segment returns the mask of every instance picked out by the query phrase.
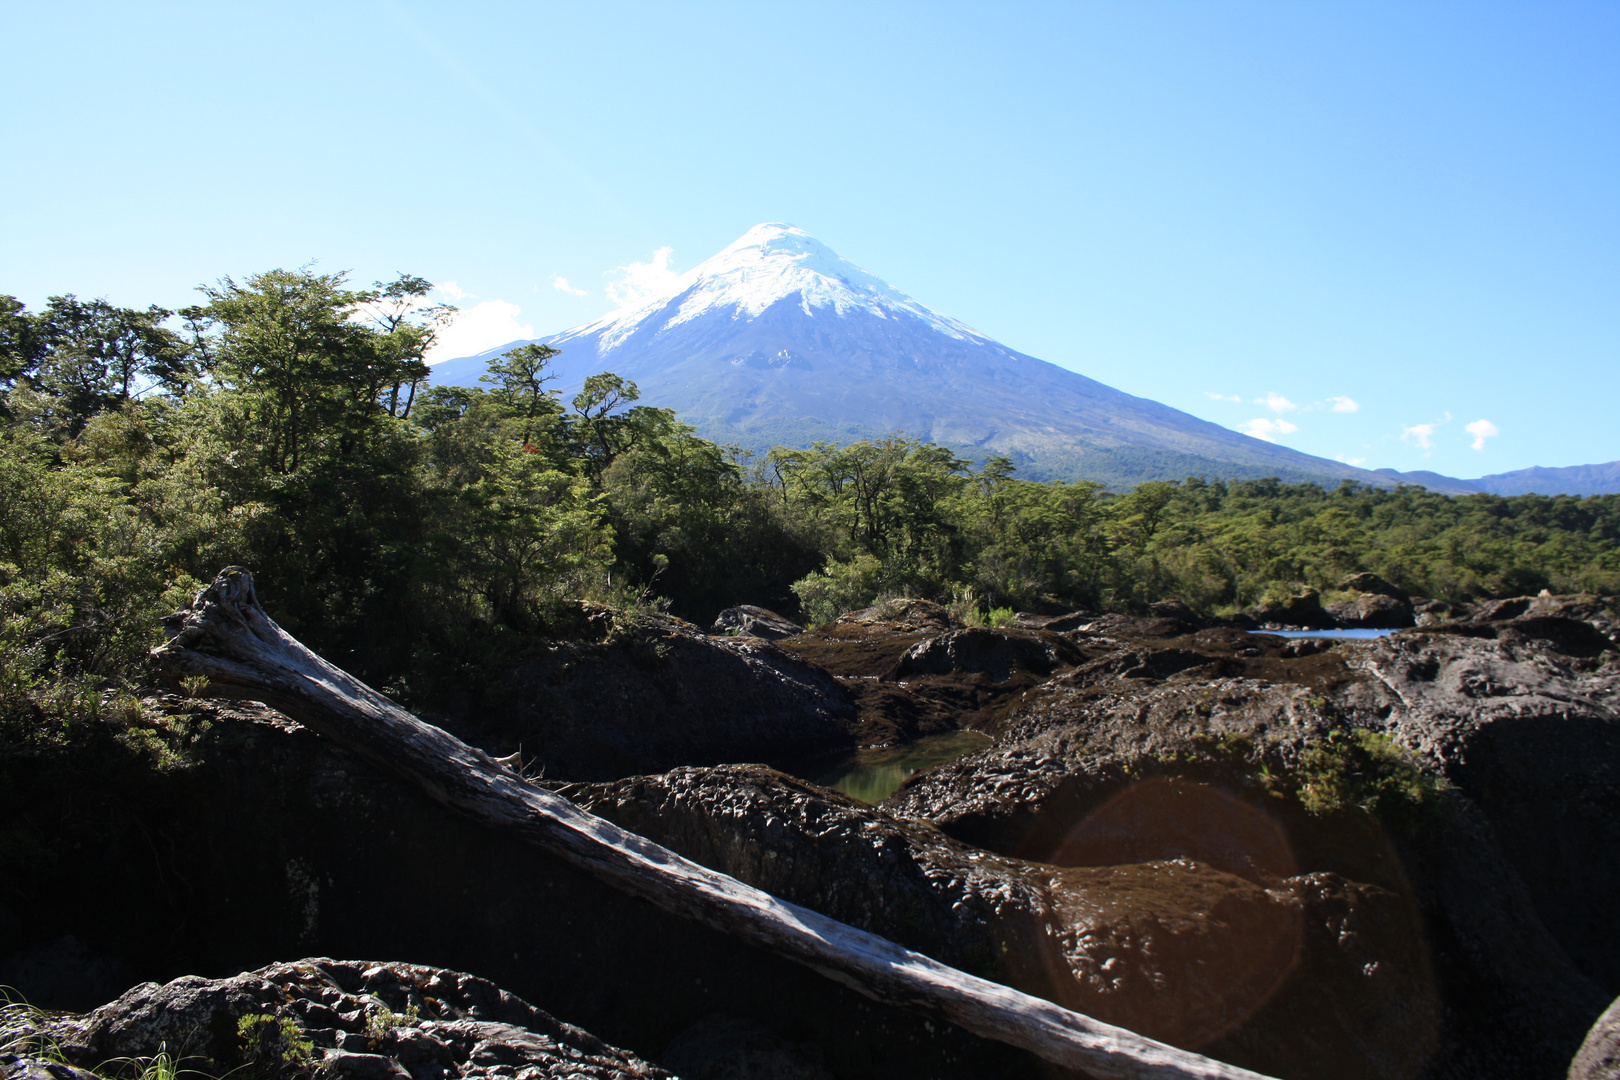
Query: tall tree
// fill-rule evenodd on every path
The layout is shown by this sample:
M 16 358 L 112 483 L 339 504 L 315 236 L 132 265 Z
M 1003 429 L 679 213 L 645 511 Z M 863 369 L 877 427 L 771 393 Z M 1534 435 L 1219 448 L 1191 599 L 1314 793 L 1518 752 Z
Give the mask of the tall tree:
M 525 446 L 530 444 L 538 425 L 544 418 L 561 412 L 561 407 L 556 401 L 556 392 L 545 390 L 544 385 L 557 377 L 547 372 L 550 360 L 561 353 L 558 349 L 542 344 L 532 343 L 507 352 L 490 364 L 487 373 L 479 377 L 481 381 L 496 384 L 492 394 L 499 403 L 512 410 L 522 421 L 522 441 Z

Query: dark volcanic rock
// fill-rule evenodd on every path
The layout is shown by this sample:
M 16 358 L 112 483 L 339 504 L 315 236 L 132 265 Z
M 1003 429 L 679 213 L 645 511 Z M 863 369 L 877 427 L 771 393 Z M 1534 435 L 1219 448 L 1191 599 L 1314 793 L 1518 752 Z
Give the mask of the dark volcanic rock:
M 1338 588 L 1343 591 L 1349 591 L 1384 596 L 1410 605 L 1413 599 L 1406 591 L 1374 574 L 1364 572 L 1349 576 L 1339 583 Z
M 313 959 L 277 964 L 226 979 L 179 978 L 165 985 L 144 983 L 86 1017 L 55 1021 L 48 1028 L 70 1059 L 85 1066 L 118 1059 L 149 1059 L 166 1050 L 190 1067 L 221 1075 L 238 1068 L 300 1072 L 315 1068 L 322 1076 L 440 1080 L 458 1077 L 513 1077 L 568 1076 L 591 1080 L 666 1077 L 670 1074 L 553 1017 L 479 977 L 416 965 Z
M 1375 592 L 1367 592 L 1350 599 L 1329 605 L 1325 610 L 1340 626 L 1348 628 L 1383 629 L 1400 629 L 1415 625 L 1415 615 L 1410 601 Z
M 861 746 L 879 746 L 959 728 L 993 729 L 1018 695 L 1039 684 L 1052 672 L 1084 658 L 1063 635 L 1040 630 L 964 628 L 954 624 L 944 607 L 921 601 L 892 601 L 850 615 L 779 643 L 782 650 L 815 663 L 837 676 L 855 699 L 858 713 L 857 738 Z
M 521 750 L 525 767 L 555 777 L 589 780 L 661 771 L 678 766 L 737 760 L 785 760 L 854 745 L 856 710 L 850 694 L 827 672 L 756 637 L 715 637 L 674 619 L 643 617 L 600 644 L 556 643 L 511 675 L 506 690 L 507 707 L 471 719 L 501 754 Z
M 1262 884 L 1286 875 L 1331 874 L 1387 891 L 1421 916 L 1444 1007 L 1430 1077 L 1552 1076 L 1620 980 L 1620 949 L 1607 898 L 1620 892 L 1612 851 L 1620 849 L 1620 709 L 1620 669 L 1606 638 L 1590 625 L 1563 618 L 1528 616 L 1508 622 L 1446 625 L 1445 632 L 1413 631 L 1366 644 L 1291 643 L 1214 629 L 1167 643 L 1115 637 L 1108 651 L 1030 693 L 1008 717 L 997 744 L 910 780 L 884 808 L 930 819 L 958 839 L 1008 854 L 1065 865 L 1093 866 L 1188 858 Z M 1259 747 L 1290 772 L 1306 748 L 1347 727 L 1385 733 L 1454 786 L 1429 817 L 1392 826 L 1354 808 L 1319 816 L 1274 795 L 1265 776 L 1213 766 L 1225 747 Z M 1177 674 L 1132 677 L 1150 660 Z
M 746 636 L 770 640 L 777 640 L 803 633 L 805 628 L 769 610 L 751 605 L 740 605 L 723 610 L 717 616 L 710 633 Z
M 25 948 L 69 933 L 128 962 L 138 980 L 166 981 L 190 973 L 240 972 L 290 956 L 406 956 L 481 976 L 536 1005 L 650 1061 L 680 1034 L 715 1013 L 740 1015 L 784 1042 L 818 1047 L 830 1072 L 844 1080 L 928 1080 L 988 1076 L 1031 1079 L 1043 1073 L 1028 1054 L 871 1001 L 811 970 L 654 908 L 511 838 L 497 836 L 262 706 L 165 698 L 150 705 L 193 717 L 188 766 L 156 772 L 137 754 L 0 759 L 0 847 L 28 865 L 28 872 L 0 875 L 0 895 L 23 925 Z
M 995 855 L 954 842 L 922 823 L 896 817 L 760 767 L 728 766 L 561 789 L 582 806 L 703 863 L 783 897 L 896 940 L 951 964 L 1050 998 L 1094 1016 L 1182 1046 L 1203 1047 L 1270 1074 L 1327 1077 L 1413 1076 L 1432 1044 L 1435 1005 L 1414 910 L 1397 892 L 1324 873 L 1253 880 L 1195 859 L 1133 860 L 1131 864 L 1058 867 Z
M 1081 654 L 1062 636 L 1049 632 L 979 628 L 967 628 L 952 631 L 918 643 L 906 651 L 884 677 L 891 680 L 903 680 L 920 676 L 965 673 L 983 674 L 992 682 L 1007 682 L 1017 671 L 1047 676 L 1060 666 L 1071 666 L 1081 659 Z
M 1251 609 L 1249 614 L 1263 625 L 1287 628 L 1310 629 L 1328 629 L 1337 626 L 1335 618 L 1321 607 L 1319 594 L 1313 589 L 1309 589 L 1285 601 L 1262 603 Z

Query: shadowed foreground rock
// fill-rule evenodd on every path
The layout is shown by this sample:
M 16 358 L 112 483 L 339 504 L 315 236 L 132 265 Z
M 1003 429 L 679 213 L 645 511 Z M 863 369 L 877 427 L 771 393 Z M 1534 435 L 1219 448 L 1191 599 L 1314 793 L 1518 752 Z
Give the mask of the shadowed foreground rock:
M 583 807 L 727 874 L 960 967 L 1183 1047 L 1208 1049 L 1248 1068 L 1279 1076 L 1399 1078 L 1417 1076 L 1428 1059 L 1437 1022 L 1435 997 L 1422 946 L 1420 919 L 1406 896 L 1331 873 L 1271 877 L 1262 884 L 1191 858 L 1063 868 L 1001 856 L 953 841 L 924 822 L 904 819 L 762 767 L 733 765 L 559 789 Z M 1228 812 L 1220 826 L 1235 830 L 1244 823 Z
M 1620 1080 L 1620 999 L 1616 999 L 1594 1025 L 1571 1065 L 1568 1074 L 1568 1080 Z
M 316 958 L 273 965 L 226 979 L 209 980 L 189 975 L 165 984 L 144 983 L 86 1017 L 56 1020 L 45 1030 L 59 1041 L 68 1059 L 86 1068 L 117 1059 L 146 1059 L 166 1051 L 192 1068 L 214 1076 L 245 1068 L 255 1075 L 301 1075 L 315 1068 L 322 1076 L 375 1080 L 427 1080 L 565 1077 L 598 1080 L 669 1077 L 668 1073 L 530 1005 L 483 979 L 462 973 L 402 963 L 374 963 Z
M 499 701 L 455 717 L 461 727 L 474 726 L 485 747 L 503 755 L 520 751 L 527 769 L 570 779 L 601 779 L 737 760 L 779 760 L 853 746 L 856 709 L 848 691 L 821 669 L 779 649 L 761 636 L 710 636 L 674 617 L 623 617 L 600 643 L 552 642 L 506 677 Z
M 767 640 L 777 640 L 803 633 L 804 627 L 772 611 L 752 605 L 740 605 L 720 611 L 711 628 L 711 633 L 755 637 Z

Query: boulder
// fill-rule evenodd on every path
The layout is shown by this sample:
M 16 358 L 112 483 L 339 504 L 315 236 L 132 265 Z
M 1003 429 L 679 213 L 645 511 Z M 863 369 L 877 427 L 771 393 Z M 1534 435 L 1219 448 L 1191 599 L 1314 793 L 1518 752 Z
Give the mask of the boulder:
M 1266 602 L 1253 607 L 1249 613 L 1263 625 L 1283 628 L 1306 629 L 1330 629 L 1337 625 L 1333 616 L 1322 608 L 1318 592 L 1313 589 L 1308 589 L 1286 600 Z
M 966 628 L 951 631 L 918 643 L 906 651 L 884 677 L 893 680 L 922 676 L 961 673 L 983 674 L 992 682 L 1005 682 L 1019 671 L 1047 675 L 1060 666 L 1073 664 L 1079 657 L 1074 647 L 1057 634 L 1036 631 L 981 628 Z
M 1338 589 L 1344 591 L 1380 595 L 1408 604 L 1412 604 L 1412 597 L 1406 591 L 1378 576 L 1367 572 L 1362 572 L 1347 577 L 1338 584 Z
M 1375 592 L 1366 592 L 1347 600 L 1328 605 L 1325 610 L 1342 628 L 1399 629 L 1415 625 L 1414 609 L 1410 601 Z
M 864 626 L 883 625 L 891 628 L 913 630 L 943 630 L 962 625 L 946 608 L 935 602 L 919 599 L 900 598 L 881 601 L 867 608 L 847 613 L 834 621 L 834 626 Z
M 1594 1023 L 1568 1070 L 1567 1080 L 1620 1080 L 1620 999 L 1616 999 Z
M 521 752 L 524 767 L 548 776 L 582 780 L 602 779 L 733 760 L 785 760 L 852 746 L 857 715 L 851 694 L 823 669 L 758 637 L 710 636 L 679 620 L 645 616 L 616 629 L 603 644 L 559 642 L 546 645 L 540 655 L 510 672 L 497 698 L 462 723 L 475 728 L 484 747 L 500 755 Z
M 311 959 L 273 965 L 222 980 L 186 976 L 164 984 L 144 983 L 85 1017 L 59 1019 L 46 1027 L 72 1062 L 88 1066 L 114 1060 L 141 1062 L 166 1051 L 192 1070 L 220 1076 L 233 1071 L 303 1074 L 316 1069 L 321 1076 L 409 1080 L 562 1075 L 589 1080 L 669 1077 L 668 1073 L 569 1024 L 564 1023 L 483 979 L 468 974 L 409 964 Z
M 1175 598 L 1166 598 L 1149 605 L 1149 612 L 1156 618 L 1170 619 L 1182 622 L 1192 627 L 1200 623 L 1200 617 L 1189 606 L 1179 599 Z
M 803 633 L 805 628 L 769 610 L 751 605 L 739 605 L 724 610 L 716 617 L 710 632 L 719 635 L 745 636 L 771 640 L 777 640 Z

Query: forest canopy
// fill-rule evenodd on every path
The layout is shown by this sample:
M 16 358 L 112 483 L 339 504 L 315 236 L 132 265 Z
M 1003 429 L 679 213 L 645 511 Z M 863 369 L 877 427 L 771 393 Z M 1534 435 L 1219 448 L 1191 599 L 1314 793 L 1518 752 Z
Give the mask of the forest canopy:
M 582 633 L 579 599 L 625 608 L 662 607 L 705 626 L 723 606 L 752 602 L 819 623 L 885 596 L 925 596 L 969 614 L 1005 607 L 1136 611 L 1171 596 L 1206 614 L 1224 614 L 1371 571 L 1415 595 L 1453 601 L 1551 591 L 1620 592 L 1620 497 L 1444 496 L 1420 489 L 1185 478 L 1113 493 L 1099 483 L 1022 481 L 1006 457 L 975 466 L 947 449 L 904 436 L 776 450 L 758 457 L 704 439 L 669 410 L 640 404 L 637 385 L 605 371 L 567 401 L 548 385 L 554 349 L 530 344 L 499 358 L 479 389 L 434 386 L 424 357 L 452 309 L 428 303 L 429 282 L 407 275 L 363 289 L 306 269 L 221 279 L 193 307 L 122 309 L 103 301 L 54 296 L 38 311 L 0 295 L 0 712 L 29 711 L 133 678 L 161 618 L 227 563 L 250 566 L 275 617 L 319 652 L 406 700 L 422 704 L 544 637 Z

